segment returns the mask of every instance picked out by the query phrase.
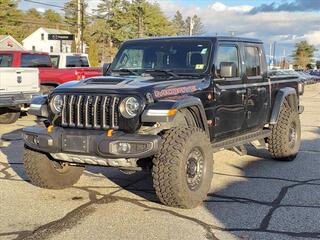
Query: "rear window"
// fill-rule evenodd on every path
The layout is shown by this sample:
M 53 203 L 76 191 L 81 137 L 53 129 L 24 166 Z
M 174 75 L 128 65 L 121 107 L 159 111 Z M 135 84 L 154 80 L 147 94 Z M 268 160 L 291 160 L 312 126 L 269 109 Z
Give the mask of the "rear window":
M 13 62 L 13 55 L 11 54 L 0 54 L 0 67 L 11 67 Z
M 259 49 L 257 47 L 253 47 L 250 46 L 246 47 L 245 48 L 245 63 L 246 75 L 249 76 L 257 76 L 261 75 L 260 57 L 259 53 Z
M 88 60 L 86 56 L 67 56 L 66 59 L 66 67 L 89 67 L 89 65 Z
M 58 68 L 59 66 L 60 56 L 56 55 L 50 55 L 50 57 L 52 64 L 55 68 Z
M 42 54 L 22 54 L 21 57 L 21 67 L 52 67 L 52 64 L 48 55 Z

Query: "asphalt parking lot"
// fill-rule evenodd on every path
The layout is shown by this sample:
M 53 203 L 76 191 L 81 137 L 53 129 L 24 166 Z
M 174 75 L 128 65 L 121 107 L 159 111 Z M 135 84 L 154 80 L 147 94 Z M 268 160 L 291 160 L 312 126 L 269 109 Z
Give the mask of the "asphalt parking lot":
M 115 169 L 88 167 L 78 183 L 72 188 L 61 190 L 49 190 L 38 188 L 30 184 L 24 173 L 22 161 L 23 144 L 20 133 L 23 127 L 34 124 L 33 118 L 29 116 L 21 118 L 16 124 L 0 126 L 0 134 L 5 141 L 0 149 L 0 239 L 160 239 L 292 239 L 313 239 L 320 238 L 320 90 L 320 84 L 307 86 L 302 101 L 306 111 L 301 115 L 302 125 L 302 148 L 295 162 L 288 163 L 272 161 L 265 150 L 257 150 L 250 148 L 247 156 L 240 156 L 230 151 L 220 152 L 214 155 L 215 163 L 212 187 L 207 200 L 202 206 L 191 210 L 184 210 L 166 207 L 159 203 L 154 191 L 150 174 L 146 173 L 138 173 L 131 175 L 126 175 Z

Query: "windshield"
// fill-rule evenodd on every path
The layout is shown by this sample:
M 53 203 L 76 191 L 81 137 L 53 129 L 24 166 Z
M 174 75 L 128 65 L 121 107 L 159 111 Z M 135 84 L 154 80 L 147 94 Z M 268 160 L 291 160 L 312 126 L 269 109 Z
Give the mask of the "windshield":
M 151 40 L 149 41 L 129 42 L 124 44 L 120 49 L 111 67 L 111 71 L 115 71 L 123 69 L 134 71 L 139 73 L 148 72 L 155 70 L 159 71 L 169 71 L 177 73 L 202 73 L 206 71 L 209 57 L 211 44 L 209 41 L 181 40 Z

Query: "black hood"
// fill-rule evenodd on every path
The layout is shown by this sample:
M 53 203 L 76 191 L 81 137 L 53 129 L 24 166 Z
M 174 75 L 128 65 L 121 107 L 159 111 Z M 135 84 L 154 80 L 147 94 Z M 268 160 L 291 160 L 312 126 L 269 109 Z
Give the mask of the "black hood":
M 127 95 L 144 95 L 148 93 L 152 94 L 154 98 L 158 99 L 163 97 L 183 95 L 201 90 L 209 86 L 209 77 L 194 78 L 192 77 L 170 79 L 162 77 L 156 77 L 130 76 L 116 77 L 109 76 L 105 77 L 96 77 L 87 79 L 80 81 L 76 81 L 68 82 L 57 87 L 54 91 L 56 93 L 95 93 Z

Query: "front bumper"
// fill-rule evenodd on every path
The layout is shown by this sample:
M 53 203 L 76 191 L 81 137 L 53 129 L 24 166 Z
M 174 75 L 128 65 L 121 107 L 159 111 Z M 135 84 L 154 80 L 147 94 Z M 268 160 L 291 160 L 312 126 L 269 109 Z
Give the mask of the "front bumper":
M 158 151 L 161 138 L 156 135 L 127 134 L 123 132 L 114 132 L 112 136 L 108 137 L 104 131 L 71 129 L 65 129 L 60 127 L 56 127 L 49 133 L 46 128 L 34 127 L 27 127 L 23 129 L 23 135 L 26 145 L 31 148 L 42 152 L 49 153 L 54 156 L 61 156 L 66 155 L 76 155 L 81 158 L 82 155 L 84 158 L 89 156 L 98 157 L 99 160 L 106 159 L 125 159 L 134 158 L 139 159 L 153 156 Z M 118 149 L 118 144 L 130 144 L 129 151 L 123 152 Z
M 40 94 L 38 93 L 19 93 L 17 94 L 4 94 L 0 96 L 0 107 L 12 107 L 17 106 L 23 104 L 30 104 L 31 101 L 34 96 L 38 96 Z

